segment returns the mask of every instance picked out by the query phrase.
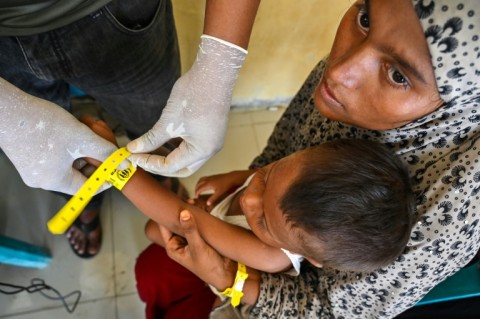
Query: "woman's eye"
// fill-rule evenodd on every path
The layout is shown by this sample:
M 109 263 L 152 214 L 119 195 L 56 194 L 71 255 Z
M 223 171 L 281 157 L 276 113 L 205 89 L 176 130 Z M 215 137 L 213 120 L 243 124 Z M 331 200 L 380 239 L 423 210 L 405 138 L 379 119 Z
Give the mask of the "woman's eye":
M 389 68 L 388 66 L 388 76 L 389 78 L 394 84 L 399 85 L 400 85 L 405 88 L 408 87 L 409 84 L 407 78 L 399 71 L 395 68 L 390 66 Z
M 365 8 L 363 7 L 361 8 L 360 8 L 358 13 L 357 16 L 357 23 L 362 30 L 367 31 L 369 30 L 369 19 L 368 14 Z

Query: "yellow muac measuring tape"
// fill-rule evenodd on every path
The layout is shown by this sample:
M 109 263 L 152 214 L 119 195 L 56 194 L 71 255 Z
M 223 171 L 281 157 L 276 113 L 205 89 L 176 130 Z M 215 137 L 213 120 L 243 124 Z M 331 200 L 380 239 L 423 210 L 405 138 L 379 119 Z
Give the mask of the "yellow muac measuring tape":
M 121 190 L 126 183 L 136 170 L 135 166 L 131 163 L 127 169 L 121 170 L 116 169 L 131 153 L 125 148 L 121 148 L 116 151 L 103 162 L 87 180 L 79 190 L 64 206 L 52 219 L 50 219 L 47 225 L 51 233 L 56 234 L 62 234 L 72 225 L 75 220 L 81 213 L 103 183 L 108 182 L 118 189 Z

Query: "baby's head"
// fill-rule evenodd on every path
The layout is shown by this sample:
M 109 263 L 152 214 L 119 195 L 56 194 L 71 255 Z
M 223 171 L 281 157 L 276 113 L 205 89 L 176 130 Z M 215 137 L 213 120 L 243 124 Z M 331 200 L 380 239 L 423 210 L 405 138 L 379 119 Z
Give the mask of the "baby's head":
M 400 160 L 394 154 L 381 144 L 364 140 L 337 140 L 298 152 L 266 167 L 265 174 L 252 181 L 246 191 L 242 205 L 252 230 L 261 239 L 272 245 L 284 248 L 294 253 L 301 254 L 315 265 L 349 271 L 372 271 L 393 262 L 402 252 L 409 238 L 414 218 L 414 197 L 411 187 L 408 172 Z M 252 194 L 260 194 L 261 185 L 259 181 L 264 180 L 261 209 L 252 202 Z

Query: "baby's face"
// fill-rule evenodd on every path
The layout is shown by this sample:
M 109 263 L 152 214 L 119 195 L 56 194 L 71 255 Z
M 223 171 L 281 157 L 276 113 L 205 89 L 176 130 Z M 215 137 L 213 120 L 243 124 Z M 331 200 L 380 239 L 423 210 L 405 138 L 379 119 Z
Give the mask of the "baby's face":
M 255 175 L 243 193 L 240 202 L 243 212 L 252 231 L 260 240 L 271 246 L 286 249 L 293 253 L 302 254 L 302 243 L 297 234 L 302 231 L 297 228 L 292 228 L 285 218 L 279 206 L 280 200 L 288 188 L 296 178 L 299 171 L 298 166 L 306 161 L 300 161 L 300 157 L 308 155 L 304 152 L 298 152 L 262 168 Z

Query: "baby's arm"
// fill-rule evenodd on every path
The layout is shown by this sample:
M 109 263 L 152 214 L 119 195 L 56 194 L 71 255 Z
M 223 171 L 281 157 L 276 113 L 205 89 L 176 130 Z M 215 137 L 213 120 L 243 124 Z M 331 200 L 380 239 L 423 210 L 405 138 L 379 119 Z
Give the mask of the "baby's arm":
M 180 235 L 183 235 L 179 222 L 179 215 L 182 210 L 187 209 L 193 214 L 197 222 L 199 231 L 204 239 L 221 254 L 229 258 L 243 263 L 250 267 L 267 272 L 278 272 L 291 268 L 291 263 L 287 256 L 278 248 L 267 245 L 258 239 L 254 234 L 247 230 L 227 223 L 211 215 L 197 207 L 184 202 L 175 194 L 161 184 L 150 175 L 141 169 L 137 169 L 135 173 L 122 189 L 122 193 L 143 213 L 157 223 Z M 87 117 L 80 119 L 99 135 L 115 143 L 115 138 L 111 131 L 104 122 Z M 97 166 L 101 163 L 90 160 L 88 161 Z M 150 238 L 157 242 L 160 236 Z M 159 230 L 156 224 L 152 231 Z
M 193 214 L 198 226 L 199 231 L 204 239 L 221 254 L 231 259 L 236 260 L 253 268 L 268 272 L 279 272 L 291 268 L 291 263 L 287 256 L 278 248 L 270 246 L 262 242 L 250 231 L 223 221 L 194 206 L 180 200 L 176 195 L 159 183 L 150 175 L 139 168 L 124 187 L 122 193 L 143 213 L 157 223 L 180 235 L 183 235 L 179 222 L 179 215 L 182 210 L 188 210 Z

